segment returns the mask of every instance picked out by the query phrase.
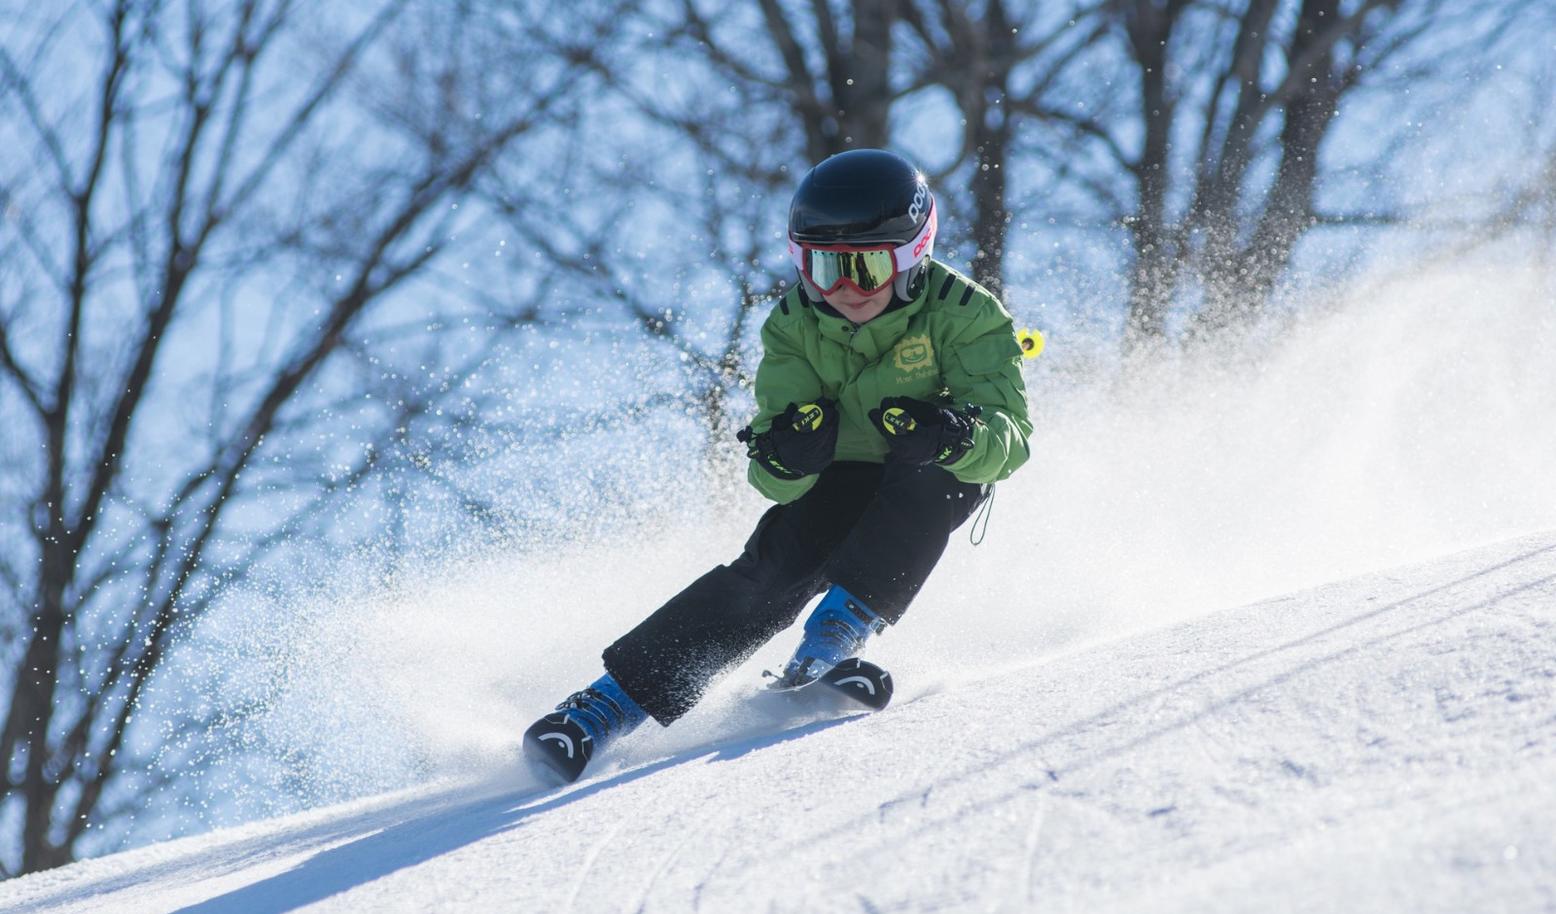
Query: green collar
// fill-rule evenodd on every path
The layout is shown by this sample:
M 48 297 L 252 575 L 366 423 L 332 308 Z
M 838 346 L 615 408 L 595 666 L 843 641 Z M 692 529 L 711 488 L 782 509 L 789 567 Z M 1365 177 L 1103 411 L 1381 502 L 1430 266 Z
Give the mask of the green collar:
M 913 317 L 925 307 L 929 282 L 924 282 L 918 296 L 905 306 L 886 312 L 863 324 L 855 324 L 843 318 L 813 308 L 822 335 L 873 360 L 890 351 L 905 334 Z

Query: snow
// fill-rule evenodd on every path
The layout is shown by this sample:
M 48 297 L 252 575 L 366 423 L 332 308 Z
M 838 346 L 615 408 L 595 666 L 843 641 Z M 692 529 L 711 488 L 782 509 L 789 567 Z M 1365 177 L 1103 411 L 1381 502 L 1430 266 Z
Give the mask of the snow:
M 685 737 L 679 727 L 647 734 L 587 779 L 563 789 L 544 789 L 520 767 L 133 850 L 0 884 L 0 910 L 29 912 L 248 911 L 1556 911 L 1556 531 L 1499 543 L 1358 577 L 1030 661 L 1015 668 L 928 683 L 899 674 L 899 701 L 881 714 L 782 723 L 749 721 L 744 733 L 696 723 L 697 713 L 727 721 L 739 683 L 693 715 Z
M 897 701 L 881 715 L 785 720 L 752 702 L 761 671 L 786 657 L 793 634 L 779 636 L 672 729 L 646 728 L 598 760 L 585 782 L 543 789 L 516 760 L 516 737 L 535 716 L 599 673 L 599 650 L 713 563 L 730 560 L 765 504 L 744 490 L 712 505 L 692 480 L 666 504 L 647 498 L 620 531 L 439 564 L 414 563 L 387 581 L 371 568 L 329 568 L 334 590 L 300 605 L 254 599 L 200 646 L 214 665 L 270 698 L 247 722 L 255 750 L 285 760 L 283 782 L 216 771 L 213 807 L 234 822 L 301 805 L 319 807 L 0 882 L 0 912 L 551 911 L 1556 912 L 1556 695 L 1556 473 L 1556 321 L 1546 280 L 1528 271 L 1442 267 L 1374 284 L 1290 326 L 1254 359 L 1227 365 L 1182 359 L 1130 377 L 1088 370 L 1077 340 L 1056 334 L 1031 377 L 1037 424 L 1031 465 L 1000 486 L 986 543 L 974 550 L 960 531 L 908 616 L 869 648 L 897 679 Z M 590 516 L 581 497 L 564 520 Z

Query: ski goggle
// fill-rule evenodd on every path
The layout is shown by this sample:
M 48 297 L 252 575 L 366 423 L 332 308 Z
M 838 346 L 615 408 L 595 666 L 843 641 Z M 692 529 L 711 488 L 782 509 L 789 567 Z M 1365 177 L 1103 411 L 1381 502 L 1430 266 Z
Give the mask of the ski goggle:
M 892 283 L 897 274 L 910 268 L 931 250 L 937 224 L 937 215 L 932 202 L 929 215 L 919 233 L 908 243 L 901 245 L 816 245 L 789 240 L 789 251 L 798 271 L 822 293 L 830 293 L 847 284 L 863 294 L 872 293 Z

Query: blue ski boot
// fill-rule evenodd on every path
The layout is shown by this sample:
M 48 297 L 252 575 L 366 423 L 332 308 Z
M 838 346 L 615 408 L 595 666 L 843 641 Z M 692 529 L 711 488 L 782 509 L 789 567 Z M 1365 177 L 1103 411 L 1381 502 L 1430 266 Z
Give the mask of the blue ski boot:
M 807 619 L 803 631 L 803 640 L 780 674 L 765 673 L 774 680 L 767 688 L 777 691 L 790 691 L 812 684 L 840 664 L 859 653 L 869 636 L 885 629 L 886 622 L 840 585 L 833 585 Z
M 607 673 L 585 689 L 574 693 L 557 706 L 556 711 L 544 716 L 528 728 L 523 737 L 523 753 L 533 763 L 566 783 L 576 781 L 594 754 L 643 723 L 648 714 L 628 696 L 613 676 Z

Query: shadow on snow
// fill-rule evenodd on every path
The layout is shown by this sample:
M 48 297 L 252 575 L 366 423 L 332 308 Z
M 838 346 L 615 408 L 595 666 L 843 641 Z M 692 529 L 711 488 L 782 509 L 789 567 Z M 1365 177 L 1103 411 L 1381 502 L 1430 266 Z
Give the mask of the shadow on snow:
M 181 909 L 175 914 L 249 914 L 287 911 L 308 905 L 521 826 L 529 818 L 694 760 L 726 761 L 844 724 L 858 715 L 807 723 L 775 734 L 738 740 L 723 746 L 703 746 L 639 767 L 550 796 L 554 791 L 518 790 L 417 814 L 381 830 L 318 853 L 292 869 Z M 373 813 L 363 825 L 394 816 L 392 809 Z

